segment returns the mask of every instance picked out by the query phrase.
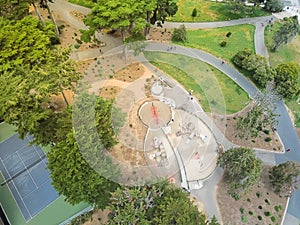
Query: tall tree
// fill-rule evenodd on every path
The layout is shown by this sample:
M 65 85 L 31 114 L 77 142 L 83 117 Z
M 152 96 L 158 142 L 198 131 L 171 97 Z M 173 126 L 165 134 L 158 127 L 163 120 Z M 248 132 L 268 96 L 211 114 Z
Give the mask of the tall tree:
M 110 193 L 116 189 L 118 185 L 104 177 L 93 169 L 85 159 L 77 145 L 73 130 L 66 136 L 65 140 L 56 144 L 47 155 L 48 161 L 48 167 L 50 171 L 52 180 L 53 180 L 52 184 L 59 193 L 65 196 L 67 202 L 71 204 L 76 204 L 83 201 L 92 204 L 96 204 L 99 208 L 103 209 L 109 204 Z M 109 169 L 116 171 L 115 167 L 113 166 Z M 98 164 L 104 163 L 99 159 Z
M 276 70 L 276 72 L 274 80 L 279 93 L 284 97 L 288 98 L 292 98 L 298 94 L 300 90 L 300 67 L 297 63 L 291 62 L 287 62 L 289 63 L 284 63 L 277 66 L 275 70 Z
M 49 27 L 45 27 L 33 17 L 27 17 L 17 21 L 8 21 L 0 18 L 0 38 L 2 41 L 0 47 L 0 60 L 1 68 L 0 85 L 3 87 L 0 91 L 0 117 L 7 122 L 16 126 L 19 134 L 23 138 L 28 132 L 34 136 L 36 143 L 45 145 L 50 144 L 56 141 L 51 138 L 55 138 L 55 129 L 59 129 L 59 124 L 53 120 L 59 118 L 64 112 L 51 108 L 52 102 L 51 95 L 57 95 L 66 89 L 74 89 L 73 85 L 81 76 L 76 72 L 73 62 L 69 60 L 70 49 L 53 48 L 50 43 L 50 38 L 53 33 Z M 50 132 L 45 136 L 45 130 Z
M 189 195 L 178 188 L 165 182 L 159 182 L 159 183 L 147 186 L 131 187 L 133 188 L 124 187 L 123 189 L 119 189 L 112 194 L 110 210 L 112 210 L 110 216 L 109 224 L 144 224 L 146 225 L 151 224 L 155 225 L 176 224 L 183 225 L 187 224 L 196 225 L 205 225 L 209 222 L 206 220 L 205 215 L 199 212 L 197 208 L 192 203 L 189 198 Z M 212 224 L 218 224 L 214 219 Z
M 277 104 L 280 99 L 280 95 L 279 95 L 275 86 L 273 82 L 269 82 L 266 87 L 263 93 L 259 93 L 255 96 L 253 105 L 251 109 L 244 115 L 239 115 L 237 121 L 236 128 L 237 135 L 241 138 L 257 137 L 259 134 L 259 132 L 266 128 L 271 128 L 275 126 L 277 122 L 277 117 L 278 115 L 273 112 L 276 108 Z
M 300 165 L 297 163 L 292 161 L 288 161 L 286 162 L 273 167 L 269 170 L 269 175 L 270 181 L 276 193 L 290 196 L 291 195 L 293 191 L 297 189 L 297 185 L 300 181 L 298 178 L 300 174 Z
M 218 158 L 218 165 L 224 169 L 226 176 L 229 180 L 230 186 L 229 193 L 233 195 L 240 191 L 238 189 L 246 190 L 250 188 L 256 183 L 257 183 L 260 177 L 262 169 L 262 161 L 256 157 L 254 152 L 252 149 L 240 147 L 241 148 L 233 148 L 228 150 L 221 154 Z
M 144 28 L 146 24 L 144 18 L 143 9 L 138 8 L 142 5 L 138 1 L 128 0 L 119 0 L 113 1 L 99 0 L 94 6 L 91 11 L 83 21 L 88 27 L 89 25 L 89 30 L 83 30 L 81 31 L 83 35 L 82 38 L 85 41 L 90 41 L 92 37 L 94 37 L 96 31 L 99 31 L 103 29 L 119 30 L 121 33 L 123 42 L 125 42 L 125 35 L 126 31 L 129 27 L 134 25 L 139 28 Z

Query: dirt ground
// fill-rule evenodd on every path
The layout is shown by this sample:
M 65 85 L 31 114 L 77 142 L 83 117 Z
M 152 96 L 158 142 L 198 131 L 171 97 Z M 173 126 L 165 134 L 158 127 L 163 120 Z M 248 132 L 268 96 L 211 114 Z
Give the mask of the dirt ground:
M 274 193 L 271 188 L 269 181 L 268 174 L 268 169 L 272 166 L 264 165 L 263 168 L 263 172 L 259 183 L 252 188 L 246 195 L 242 196 L 240 200 L 237 201 L 230 196 L 227 192 L 227 184 L 224 179 L 224 176 L 219 182 L 217 188 L 217 200 L 222 219 L 224 225 L 231 224 L 247 224 L 252 225 L 256 224 L 260 225 L 271 224 L 281 224 L 282 217 L 284 212 L 287 201 L 287 197 L 281 197 Z M 271 216 L 274 216 L 275 222 L 272 222 Z M 261 216 L 261 220 L 259 219 Z
M 251 102 L 250 104 L 237 114 L 227 115 L 225 117 L 220 115 L 214 114 L 216 115 L 212 115 L 213 120 L 218 127 L 225 133 L 226 138 L 231 141 L 235 144 L 241 146 L 252 148 L 262 149 L 272 151 L 278 152 L 282 152 L 284 150 L 282 144 L 278 135 L 277 132 L 273 132 L 271 127 L 267 128 L 270 132 L 268 135 L 263 132 L 260 132 L 259 137 L 255 138 L 242 139 L 237 136 L 236 130 L 237 116 L 242 115 L 243 115 L 248 111 L 249 111 L 251 107 Z M 269 137 L 270 139 L 271 137 L 271 141 L 267 142 L 264 140 Z

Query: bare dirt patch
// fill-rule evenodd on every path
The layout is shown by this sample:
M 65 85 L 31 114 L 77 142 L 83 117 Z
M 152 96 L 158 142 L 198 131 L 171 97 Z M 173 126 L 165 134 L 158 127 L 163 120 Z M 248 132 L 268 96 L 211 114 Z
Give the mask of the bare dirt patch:
M 215 123 L 219 128 L 219 129 L 224 130 L 225 136 L 228 140 L 239 146 L 243 146 L 245 147 L 261 149 L 278 152 L 282 152 L 284 150 L 282 144 L 278 135 L 277 132 L 274 132 L 271 127 L 265 129 L 269 131 L 269 134 L 263 133 L 265 132 L 260 132 L 259 137 L 255 138 L 242 139 L 237 136 L 237 130 L 236 128 L 237 118 L 239 115 L 243 115 L 250 110 L 251 106 L 251 103 L 241 111 L 239 113 L 232 115 L 221 116 L 216 114 L 212 115 L 213 120 Z M 265 141 L 267 137 L 271 139 L 269 142 Z
M 171 42 L 172 36 L 172 29 L 156 27 L 151 27 L 148 38 L 154 41 L 163 42 Z
M 113 76 L 114 79 L 120 80 L 126 82 L 132 82 L 138 79 L 142 76 L 144 75 L 145 70 L 144 66 L 140 63 L 134 63 L 116 72 Z
M 263 168 L 263 172 L 260 180 L 258 184 L 253 187 L 246 195 L 242 196 L 240 200 L 237 201 L 230 196 L 227 191 L 228 184 L 224 177 L 219 181 L 217 188 L 217 200 L 220 211 L 223 224 L 247 224 L 251 225 L 256 224 L 281 224 L 282 217 L 287 203 L 287 198 L 279 196 L 272 191 L 269 181 L 268 174 L 268 169 L 272 166 L 264 165 Z

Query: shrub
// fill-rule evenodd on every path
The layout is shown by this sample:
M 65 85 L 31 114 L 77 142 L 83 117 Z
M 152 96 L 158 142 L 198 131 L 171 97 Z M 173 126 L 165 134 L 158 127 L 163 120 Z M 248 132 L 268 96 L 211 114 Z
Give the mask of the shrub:
M 268 199 L 265 199 L 265 203 L 268 203 L 266 204 L 270 205 L 270 203 Z
M 258 220 L 262 220 L 262 217 L 260 215 L 256 218 L 258 218 Z
M 221 47 L 225 47 L 227 44 L 227 42 L 226 41 L 222 41 L 220 44 Z
M 260 205 L 257 207 L 260 209 L 262 209 L 262 206 Z
M 259 199 L 261 197 L 261 193 L 260 192 L 256 192 L 256 195 Z
M 196 17 L 197 15 L 197 9 L 195 7 L 192 12 L 192 17 Z
M 268 135 L 269 135 L 270 131 L 266 129 L 267 130 L 263 130 L 264 133 Z
M 184 25 L 180 25 L 180 26 L 177 30 L 177 28 L 174 29 L 172 37 L 172 41 L 182 42 L 186 42 L 187 40 L 187 34 L 186 29 Z
M 267 211 L 263 213 L 265 214 L 263 215 L 267 216 L 271 216 L 271 213 L 268 211 Z
M 276 220 L 274 216 L 271 217 L 272 222 L 276 222 L 274 221 Z
M 252 201 L 248 198 L 247 197 L 247 202 L 251 202 Z
M 241 221 L 245 223 L 249 221 L 248 220 L 247 216 L 243 215 L 241 218 Z
M 254 214 L 252 213 L 254 212 L 250 211 L 247 213 L 252 216 Z
M 230 37 L 232 33 L 230 32 L 229 31 L 226 35 L 226 37 Z
M 272 139 L 270 137 L 266 137 L 268 138 L 265 138 L 265 142 L 270 142 Z
M 244 211 L 244 208 L 240 208 L 240 211 L 243 215 Z

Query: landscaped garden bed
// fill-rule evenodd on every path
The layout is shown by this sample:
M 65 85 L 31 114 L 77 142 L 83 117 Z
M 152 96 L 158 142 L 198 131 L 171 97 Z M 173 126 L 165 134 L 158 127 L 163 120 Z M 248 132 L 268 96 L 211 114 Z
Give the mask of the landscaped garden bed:
M 283 216 L 287 201 L 287 197 L 281 197 L 276 194 L 272 191 L 268 176 L 268 170 L 272 167 L 268 165 L 264 165 L 262 175 L 260 180 L 258 184 L 253 187 L 248 193 L 243 196 L 238 200 L 236 200 L 229 195 L 227 191 L 228 185 L 224 177 L 219 181 L 217 188 L 217 200 L 221 215 L 223 224 L 247 224 L 251 225 L 258 224 L 281 224 Z

